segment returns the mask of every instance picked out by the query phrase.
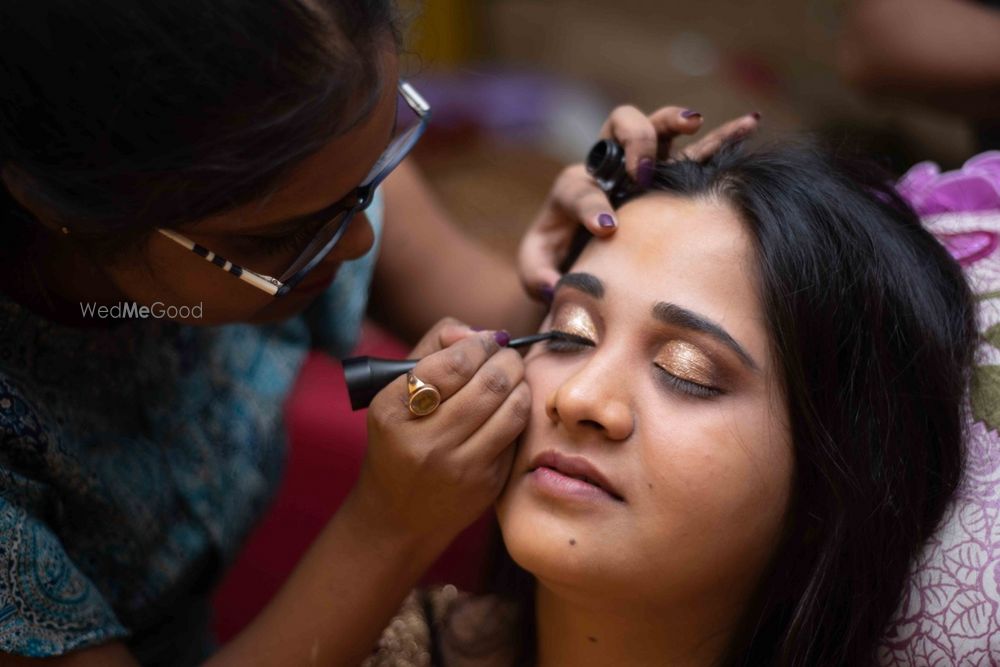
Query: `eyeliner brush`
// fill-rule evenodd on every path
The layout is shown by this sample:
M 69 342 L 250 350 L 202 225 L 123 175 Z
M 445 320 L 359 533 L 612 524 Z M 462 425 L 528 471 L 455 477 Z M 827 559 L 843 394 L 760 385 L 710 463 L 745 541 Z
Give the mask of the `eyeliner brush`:
M 529 346 L 535 343 L 544 341 L 561 336 L 561 332 L 555 331 L 547 331 L 549 332 L 540 333 L 512 339 L 508 343 L 507 347 L 514 348 Z
M 366 408 L 377 393 L 396 378 L 412 370 L 418 364 L 419 359 L 388 359 L 365 356 L 360 356 L 342 360 L 343 368 L 352 410 Z M 569 338 L 566 334 L 556 331 L 550 331 L 509 340 L 507 347 L 518 348 L 529 346 L 535 343 L 555 338 Z

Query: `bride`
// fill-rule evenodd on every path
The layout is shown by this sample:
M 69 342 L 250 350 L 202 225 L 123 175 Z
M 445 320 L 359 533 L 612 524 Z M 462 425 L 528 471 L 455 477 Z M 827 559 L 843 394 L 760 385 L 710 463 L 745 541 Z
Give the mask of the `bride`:
M 957 265 L 880 176 L 800 146 L 752 153 L 730 146 L 704 162 L 659 163 L 651 190 L 627 200 L 618 210 L 620 227 L 612 240 L 591 240 L 558 285 L 545 327 L 577 336 L 534 346 L 525 360 L 533 410 L 496 513 L 502 537 L 489 595 L 470 596 L 446 589 L 413 593 L 367 664 L 518 665 L 874 665 L 877 642 L 898 603 L 911 559 L 937 524 L 961 474 L 962 402 L 975 334 L 972 299 Z

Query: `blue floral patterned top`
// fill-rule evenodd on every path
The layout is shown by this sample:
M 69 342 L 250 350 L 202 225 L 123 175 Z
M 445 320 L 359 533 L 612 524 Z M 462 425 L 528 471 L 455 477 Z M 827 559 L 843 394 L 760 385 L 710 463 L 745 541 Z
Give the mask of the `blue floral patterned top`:
M 377 250 L 341 267 L 333 286 L 304 314 L 280 325 L 193 327 L 155 319 L 121 321 L 111 328 L 85 329 L 58 326 L 0 296 L 0 652 L 33 657 L 53 656 L 121 637 L 144 665 L 190 665 L 202 660 L 212 647 L 208 632 L 208 594 L 275 492 L 285 458 L 282 404 L 311 344 L 341 356 L 352 348 L 362 319 Z M 381 201 L 377 198 L 367 215 L 380 239 Z

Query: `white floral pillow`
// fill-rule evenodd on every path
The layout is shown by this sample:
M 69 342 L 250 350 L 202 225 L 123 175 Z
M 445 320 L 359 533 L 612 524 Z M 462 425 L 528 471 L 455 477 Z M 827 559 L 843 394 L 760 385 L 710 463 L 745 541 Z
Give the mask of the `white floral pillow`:
M 921 215 L 926 225 L 962 265 L 978 301 L 981 335 L 967 408 L 969 418 L 966 471 L 963 482 L 936 535 L 927 543 L 911 574 L 901 605 L 879 649 L 881 665 L 915 667 L 990 666 L 1000 664 L 1000 432 L 1000 250 L 1000 150 L 978 155 L 956 171 L 942 174 L 933 163 L 921 163 L 908 172 L 897 187 Z

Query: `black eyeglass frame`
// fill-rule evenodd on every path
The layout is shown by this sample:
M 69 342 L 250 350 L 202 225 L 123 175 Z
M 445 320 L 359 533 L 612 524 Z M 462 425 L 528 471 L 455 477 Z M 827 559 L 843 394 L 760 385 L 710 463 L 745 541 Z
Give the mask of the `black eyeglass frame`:
M 377 188 L 411 151 L 413 147 L 425 131 L 430 119 L 430 106 L 414 87 L 405 80 L 401 80 L 398 85 L 398 91 L 410 108 L 418 117 L 417 123 L 392 140 L 363 181 L 353 192 L 331 206 L 331 219 L 317 233 L 313 239 L 284 273 L 278 278 L 256 272 L 233 263 L 219 255 L 171 229 L 159 228 L 158 232 L 234 276 L 275 297 L 284 296 L 303 280 L 322 260 L 326 258 L 343 236 L 354 216 L 371 206 Z M 338 226 L 317 251 L 314 246 L 330 232 L 333 225 Z

